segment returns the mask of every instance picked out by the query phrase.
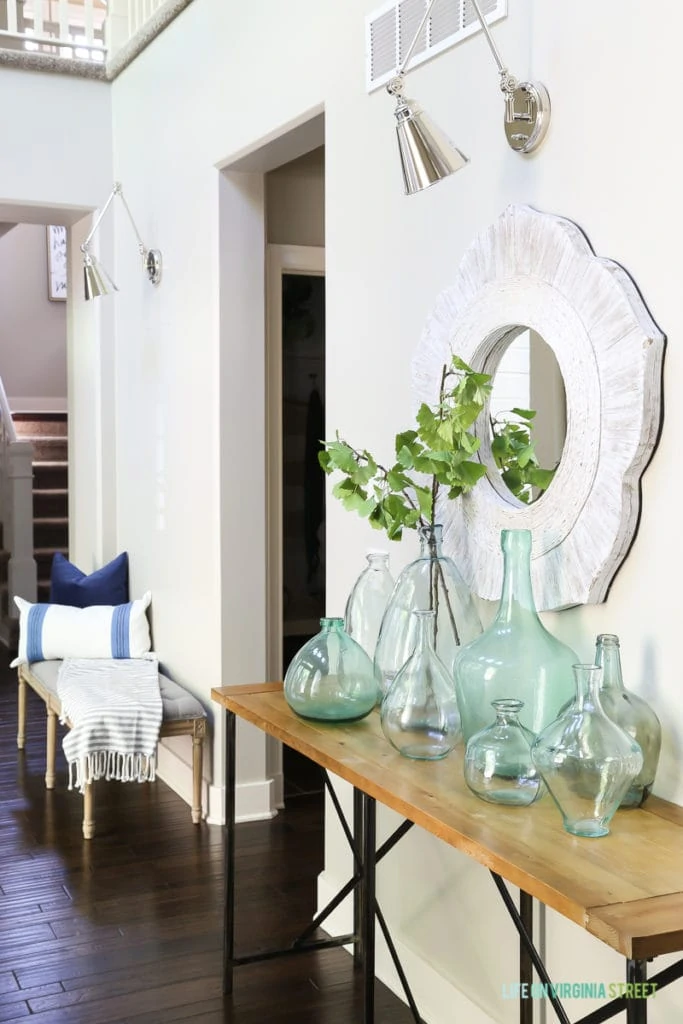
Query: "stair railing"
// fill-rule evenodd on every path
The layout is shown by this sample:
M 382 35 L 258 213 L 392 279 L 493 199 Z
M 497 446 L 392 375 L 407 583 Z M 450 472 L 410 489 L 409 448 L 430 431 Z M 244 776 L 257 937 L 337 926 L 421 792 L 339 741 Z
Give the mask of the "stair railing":
M 52 53 L 60 56 L 75 57 L 103 62 L 105 58 L 103 34 L 107 7 L 99 0 L 82 0 L 77 4 L 72 4 L 67 0 L 3 0 L 0 4 L 0 46 L 7 48 L 19 47 L 25 50 Z
M 13 599 L 15 595 L 35 603 L 37 596 L 37 568 L 34 555 L 33 534 L 33 465 L 34 449 L 31 442 L 18 439 L 3 382 L 0 377 L 0 521 L 2 525 L 3 547 L 9 552 L 8 571 L 8 610 L 10 617 L 17 618 L 19 614 Z

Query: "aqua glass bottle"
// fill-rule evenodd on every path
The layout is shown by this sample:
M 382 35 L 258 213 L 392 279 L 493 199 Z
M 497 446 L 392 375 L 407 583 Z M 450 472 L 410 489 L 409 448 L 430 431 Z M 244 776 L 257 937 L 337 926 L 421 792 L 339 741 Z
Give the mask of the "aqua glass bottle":
M 574 835 L 592 838 L 608 835 L 610 822 L 625 795 L 642 768 L 643 756 L 637 743 L 608 717 L 601 705 L 600 692 L 602 669 L 595 665 L 574 665 L 576 692 L 575 701 L 535 739 L 531 749 L 532 758 L 561 814 L 565 830 Z
M 475 794 L 485 801 L 510 806 L 528 806 L 538 798 L 544 790 L 540 775 L 533 763 L 531 755 L 531 746 L 536 737 L 519 722 L 519 714 L 523 706 L 521 701 L 513 699 L 499 699 L 492 702 L 496 721 L 471 737 L 466 747 L 464 766 L 464 774 L 467 785 Z
M 378 695 L 378 686 L 372 662 L 361 646 L 344 632 L 342 618 L 322 618 L 320 622 L 321 630 L 296 653 L 287 670 L 284 682 L 284 696 L 290 707 L 303 718 L 326 721 L 348 721 L 363 718 L 374 708 Z
M 380 713 L 383 732 L 391 744 L 406 757 L 421 760 L 437 760 L 443 758 L 452 750 L 460 736 L 460 722 L 453 679 L 437 655 L 433 645 L 435 611 L 415 611 L 412 633 L 415 637 L 415 647 L 408 659 L 398 672 L 382 701 Z
M 553 636 L 542 624 L 534 602 L 531 579 L 531 533 L 527 530 L 504 530 L 500 536 L 504 559 L 504 573 L 501 600 L 494 620 L 484 633 L 458 651 L 455 661 L 455 680 L 465 742 L 489 724 L 491 703 L 496 699 L 513 698 L 524 702 L 519 721 L 533 733 L 538 734 L 573 697 L 572 666 L 579 660 L 573 650 Z
M 657 716 L 647 702 L 623 686 L 619 639 L 614 634 L 602 634 L 597 636 L 595 663 L 602 668 L 602 682 L 600 692 L 600 701 L 606 714 L 638 743 L 643 753 L 643 767 L 620 803 L 620 807 L 637 807 L 642 805 L 650 793 L 655 777 L 661 749 L 661 725 Z
M 421 547 L 420 556 L 401 571 L 383 617 L 375 654 L 375 665 L 383 692 L 386 693 L 397 673 L 405 663 L 415 647 L 417 622 L 412 613 L 418 610 L 430 610 L 434 612 L 432 623 L 434 649 L 449 673 L 452 673 L 454 658 L 459 647 L 481 633 L 481 622 L 470 593 L 452 560 L 442 553 L 442 526 L 421 527 L 419 531 Z
M 389 552 L 378 550 L 369 550 L 366 555 L 367 565 L 356 581 L 348 597 L 345 612 L 345 631 L 362 646 L 370 658 L 374 657 L 381 622 L 394 588 L 395 582 L 389 568 Z

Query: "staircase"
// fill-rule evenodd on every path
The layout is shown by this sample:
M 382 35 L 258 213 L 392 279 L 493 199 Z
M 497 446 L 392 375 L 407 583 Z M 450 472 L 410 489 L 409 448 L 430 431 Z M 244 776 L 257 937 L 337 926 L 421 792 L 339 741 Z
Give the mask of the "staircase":
M 49 600 L 50 574 L 53 555 L 57 551 L 68 556 L 68 454 L 67 415 L 59 413 L 14 413 L 13 417 L 17 438 L 23 440 L 30 440 L 34 447 L 33 476 L 33 539 L 38 578 L 37 599 L 41 603 Z

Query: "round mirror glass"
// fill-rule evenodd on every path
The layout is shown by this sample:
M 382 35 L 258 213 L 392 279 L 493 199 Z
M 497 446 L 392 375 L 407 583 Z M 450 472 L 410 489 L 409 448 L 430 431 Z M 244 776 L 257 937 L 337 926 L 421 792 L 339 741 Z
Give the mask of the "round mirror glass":
M 495 370 L 490 401 L 490 430 L 491 460 L 507 488 L 517 499 L 526 504 L 536 501 L 552 484 L 553 477 L 561 458 L 566 435 L 566 397 L 561 373 L 553 350 L 538 333 L 527 327 L 516 327 L 510 331 L 511 339 Z

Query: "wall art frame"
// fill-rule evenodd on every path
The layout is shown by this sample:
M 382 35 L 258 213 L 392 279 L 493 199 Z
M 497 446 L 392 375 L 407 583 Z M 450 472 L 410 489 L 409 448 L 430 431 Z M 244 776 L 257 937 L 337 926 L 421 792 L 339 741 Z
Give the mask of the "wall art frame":
M 48 300 L 53 301 L 66 301 L 67 295 L 67 227 L 60 225 L 48 225 L 46 230 L 47 238 Z
M 452 557 L 473 593 L 490 601 L 500 598 L 503 568 L 500 535 L 501 529 L 530 529 L 532 533 L 532 578 L 537 605 L 542 611 L 602 602 L 634 539 L 640 514 L 640 478 L 655 449 L 661 425 L 663 356 L 666 340 L 649 313 L 632 279 L 618 263 L 596 256 L 581 229 L 571 221 L 524 205 L 513 205 L 475 239 L 463 257 L 453 285 L 441 293 L 429 318 L 411 364 L 414 403 L 436 402 L 443 366 L 455 352 L 475 369 L 493 374 L 511 339 L 530 327 L 549 343 L 560 367 L 567 400 L 567 428 L 562 455 L 550 488 L 530 505 L 522 504 L 506 487 L 491 458 L 487 407 L 478 422 L 479 456 L 489 470 L 472 492 L 453 502 L 442 498 L 437 517 L 444 527 L 444 551 Z

